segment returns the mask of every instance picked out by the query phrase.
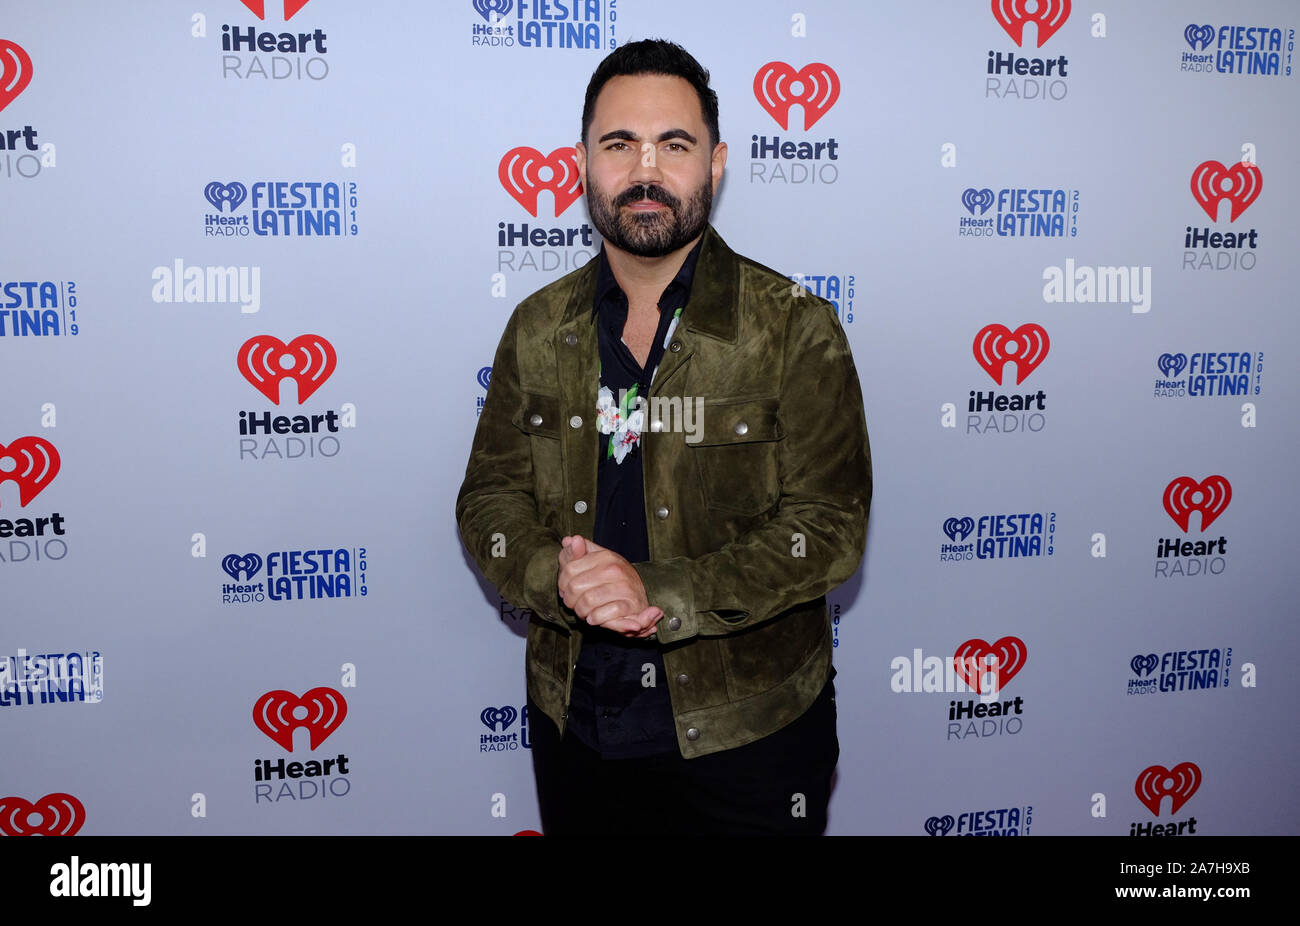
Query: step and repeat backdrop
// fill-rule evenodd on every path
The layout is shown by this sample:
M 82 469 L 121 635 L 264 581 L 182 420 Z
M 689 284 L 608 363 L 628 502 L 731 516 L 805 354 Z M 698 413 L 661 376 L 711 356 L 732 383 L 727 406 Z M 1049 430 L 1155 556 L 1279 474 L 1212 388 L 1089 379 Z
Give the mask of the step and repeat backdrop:
M 867 554 L 858 575 L 832 594 L 841 747 L 830 833 L 1192 835 L 1300 833 L 1294 708 L 1297 401 L 1298 9 L 1292 2 L 1007 0 L 915 4 L 813 0 L 450 0 L 434 3 L 325 0 L 20 4 L 0 18 L 0 723 L 7 746 L 0 778 L 0 832 L 21 834 L 511 834 L 538 829 L 522 666 L 527 613 L 501 598 L 463 552 L 452 513 L 500 333 L 517 301 L 598 253 L 573 161 L 585 84 L 604 53 L 638 37 L 674 38 L 712 71 L 729 158 L 713 221 L 729 244 L 836 304 L 861 376 L 876 475 Z

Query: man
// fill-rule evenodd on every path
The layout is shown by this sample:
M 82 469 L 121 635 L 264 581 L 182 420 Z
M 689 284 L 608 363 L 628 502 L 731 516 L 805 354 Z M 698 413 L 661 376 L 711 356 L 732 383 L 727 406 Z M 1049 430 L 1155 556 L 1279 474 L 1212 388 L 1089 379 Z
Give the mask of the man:
M 528 710 L 543 827 L 547 834 L 822 833 L 837 751 L 826 593 L 854 573 L 862 557 L 871 487 L 869 454 L 858 376 L 833 308 L 789 280 L 730 251 L 707 221 L 728 153 L 718 134 L 717 100 L 704 69 L 679 46 L 654 39 L 622 46 L 598 65 L 587 90 L 577 159 L 593 224 L 605 240 L 600 257 L 521 302 L 505 328 L 456 507 L 462 539 L 503 597 L 536 613 L 528 634 Z

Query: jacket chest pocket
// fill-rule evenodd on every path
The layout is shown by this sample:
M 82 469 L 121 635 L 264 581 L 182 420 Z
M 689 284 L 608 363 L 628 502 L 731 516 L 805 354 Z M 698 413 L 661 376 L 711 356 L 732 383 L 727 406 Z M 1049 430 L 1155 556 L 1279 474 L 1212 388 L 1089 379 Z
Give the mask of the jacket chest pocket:
M 520 406 L 512 417 L 512 424 L 528 436 L 534 477 L 534 492 L 540 516 L 548 523 L 552 515 L 558 516 L 559 504 L 564 492 L 564 479 L 561 454 L 560 425 L 560 403 L 558 397 L 535 393 L 523 392 L 520 399 Z
M 780 491 L 777 453 L 779 442 L 784 436 L 778 417 L 779 402 L 776 396 L 755 398 L 711 399 L 703 403 L 697 428 L 698 440 L 687 441 L 688 453 L 695 459 L 706 502 L 712 509 L 751 515 L 762 513 L 778 503 Z

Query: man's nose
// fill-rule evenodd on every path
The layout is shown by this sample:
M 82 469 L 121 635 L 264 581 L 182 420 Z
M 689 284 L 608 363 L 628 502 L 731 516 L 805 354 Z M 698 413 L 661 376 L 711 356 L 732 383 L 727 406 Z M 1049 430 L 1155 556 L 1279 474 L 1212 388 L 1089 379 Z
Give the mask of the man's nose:
M 630 179 L 636 182 L 650 183 L 662 180 L 663 175 L 657 163 L 658 152 L 656 147 L 652 142 L 646 141 L 641 144 L 638 160 L 631 173 Z

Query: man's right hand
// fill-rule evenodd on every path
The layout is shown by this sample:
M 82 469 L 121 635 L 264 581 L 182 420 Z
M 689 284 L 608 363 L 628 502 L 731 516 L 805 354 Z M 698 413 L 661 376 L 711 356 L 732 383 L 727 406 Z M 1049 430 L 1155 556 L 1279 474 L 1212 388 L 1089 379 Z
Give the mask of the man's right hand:
M 661 609 L 648 603 L 639 575 L 624 557 L 579 535 L 562 537 L 562 548 L 558 556 L 560 568 L 557 583 L 561 598 L 581 619 L 593 626 L 600 626 L 628 637 L 644 639 L 654 634 L 657 622 L 664 616 Z

